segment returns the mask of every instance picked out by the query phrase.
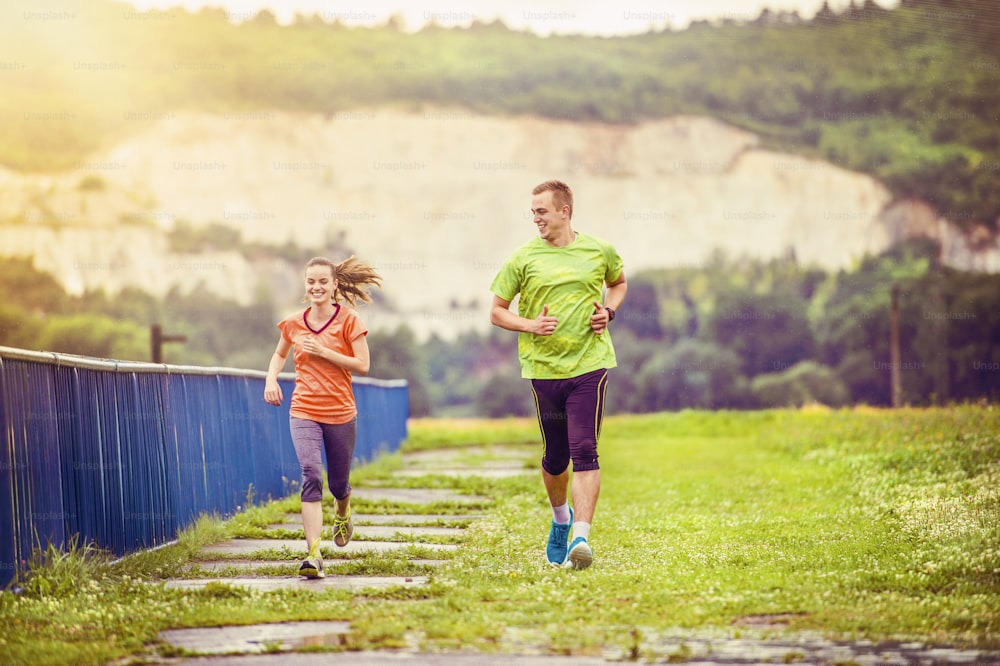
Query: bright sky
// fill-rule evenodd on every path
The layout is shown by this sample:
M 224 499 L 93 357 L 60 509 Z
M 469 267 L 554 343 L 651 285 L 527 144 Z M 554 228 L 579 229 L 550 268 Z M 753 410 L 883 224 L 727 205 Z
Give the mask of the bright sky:
M 181 6 L 193 11 L 203 6 L 225 7 L 234 21 L 244 21 L 266 7 L 283 23 L 289 22 L 297 13 L 318 15 L 326 21 L 336 20 L 349 25 L 375 25 L 383 23 L 392 15 L 402 16 L 406 30 L 418 30 L 431 20 L 443 25 L 467 25 L 475 19 L 488 21 L 498 17 L 512 29 L 530 29 L 538 34 L 565 33 L 615 35 L 640 33 L 664 27 L 685 28 L 691 20 L 753 20 L 765 6 L 774 11 L 797 10 L 803 18 L 811 18 L 822 5 L 822 0 L 633 0 L 586 2 L 567 0 L 438 0 L 408 4 L 397 0 L 128 0 L 140 10 Z M 830 6 L 839 11 L 850 5 L 850 0 L 830 0 Z M 876 0 L 882 7 L 895 7 L 899 0 Z

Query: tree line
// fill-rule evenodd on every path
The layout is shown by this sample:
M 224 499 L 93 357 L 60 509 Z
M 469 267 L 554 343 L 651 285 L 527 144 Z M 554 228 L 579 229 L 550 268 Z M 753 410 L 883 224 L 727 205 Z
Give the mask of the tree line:
M 612 374 L 607 403 L 608 412 L 634 413 L 686 409 L 749 409 L 820 404 L 838 407 L 855 404 L 887 406 L 892 402 L 890 379 L 895 365 L 901 378 L 903 404 L 926 405 L 983 400 L 1000 401 L 1000 276 L 956 271 L 940 264 L 935 242 L 917 239 L 861 261 L 854 269 L 832 272 L 800 266 L 793 257 L 770 261 L 717 257 L 703 267 L 640 272 L 630 277 L 629 295 L 611 327 L 619 364 Z M 372 349 L 392 349 L 384 366 L 373 352 L 373 375 L 406 367 L 416 414 L 499 416 L 533 414 L 534 408 L 516 362 L 516 335 L 495 328 L 484 334 L 469 332 L 450 342 L 434 337 L 420 345 L 405 328 L 372 340 Z M 890 351 L 890 298 L 894 284 L 899 289 L 899 357 L 896 361 Z
M 942 266 L 935 242 L 915 239 L 860 261 L 854 269 L 831 272 L 802 266 L 792 257 L 766 261 L 716 256 L 704 266 L 639 272 L 629 277 L 629 295 L 611 328 L 618 359 L 607 401 L 608 411 L 634 413 L 691 408 L 749 409 L 822 403 L 833 407 L 855 404 L 890 405 L 893 365 L 900 375 L 903 403 L 918 405 L 1000 399 L 1000 275 L 968 273 Z M 51 276 L 34 269 L 28 259 L 0 263 L 0 283 L 8 297 L 0 307 L 0 341 L 2 345 L 128 360 L 149 360 L 149 323 L 159 322 L 188 341 L 165 348 L 166 363 L 262 369 L 276 341 L 274 306 L 264 296 L 254 305 L 242 306 L 202 292 L 173 293 L 161 299 L 130 289 L 112 297 L 93 291 L 78 297 L 67 296 Z M 434 336 L 422 341 L 406 326 L 369 334 L 373 377 L 408 379 L 414 416 L 479 416 L 532 415 L 533 405 L 516 361 L 516 334 L 494 328 L 463 333 L 451 341 Z M 894 284 L 899 291 L 899 359 L 890 352 L 890 296 Z

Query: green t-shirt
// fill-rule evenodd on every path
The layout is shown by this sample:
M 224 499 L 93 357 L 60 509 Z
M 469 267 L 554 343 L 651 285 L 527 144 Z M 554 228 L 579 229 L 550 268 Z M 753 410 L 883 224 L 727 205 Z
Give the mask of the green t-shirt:
M 559 320 L 551 337 L 521 332 L 518 337 L 518 353 L 523 377 L 531 379 L 563 379 L 575 377 L 598 369 L 616 367 L 617 361 L 608 329 L 598 336 L 590 327 L 590 317 L 595 311 L 594 302 L 602 303 L 603 286 L 618 279 L 622 272 L 623 262 L 613 247 L 600 239 L 578 232 L 575 240 L 565 247 L 554 247 L 537 237 L 519 248 L 502 267 L 491 285 L 491 293 L 510 302 L 519 293 L 518 315 L 534 320 L 548 305 L 548 314 Z

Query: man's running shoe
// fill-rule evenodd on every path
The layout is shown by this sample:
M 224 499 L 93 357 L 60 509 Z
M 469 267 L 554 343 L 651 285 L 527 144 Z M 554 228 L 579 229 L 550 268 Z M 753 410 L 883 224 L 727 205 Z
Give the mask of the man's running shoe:
M 593 558 L 593 552 L 586 538 L 582 537 L 576 537 L 570 545 L 567 556 L 562 566 L 566 568 L 581 570 L 588 567 L 592 564 Z
M 567 545 L 571 528 L 573 523 L 573 511 L 570 507 L 570 516 L 569 523 L 563 524 L 556 523 L 553 519 L 546 549 L 546 555 L 549 563 L 556 566 L 563 564 L 567 555 Z
M 323 562 L 319 547 L 320 543 L 318 538 L 312 545 L 307 558 L 301 562 L 298 575 L 311 579 L 324 578 L 323 566 Z
M 350 542 L 353 534 L 353 525 L 350 512 L 346 517 L 334 516 L 333 525 L 333 536 L 336 546 L 343 548 Z

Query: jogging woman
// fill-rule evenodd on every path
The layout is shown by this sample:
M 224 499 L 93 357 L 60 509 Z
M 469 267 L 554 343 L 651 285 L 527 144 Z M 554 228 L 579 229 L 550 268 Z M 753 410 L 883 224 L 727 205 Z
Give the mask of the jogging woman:
M 280 405 L 283 397 L 278 378 L 290 350 L 294 349 L 295 384 L 290 407 L 291 436 L 302 471 L 301 509 L 308 554 L 299 569 L 299 574 L 308 578 L 324 577 L 320 544 L 323 525 L 322 498 L 322 453 L 326 452 L 328 485 L 337 503 L 332 532 L 337 547 L 345 547 L 353 535 L 350 505 L 351 486 L 349 479 L 356 437 L 357 411 L 352 386 L 352 374 L 366 375 L 371 364 L 366 336 L 367 329 L 353 308 L 358 300 L 371 302 L 367 285 L 380 285 L 381 278 L 373 268 L 352 256 L 339 264 L 322 257 L 312 258 L 305 266 L 305 299 L 310 305 L 306 309 L 279 322 L 280 337 L 267 371 L 264 398 L 270 405 Z M 341 298 L 352 307 L 347 307 L 340 302 Z

